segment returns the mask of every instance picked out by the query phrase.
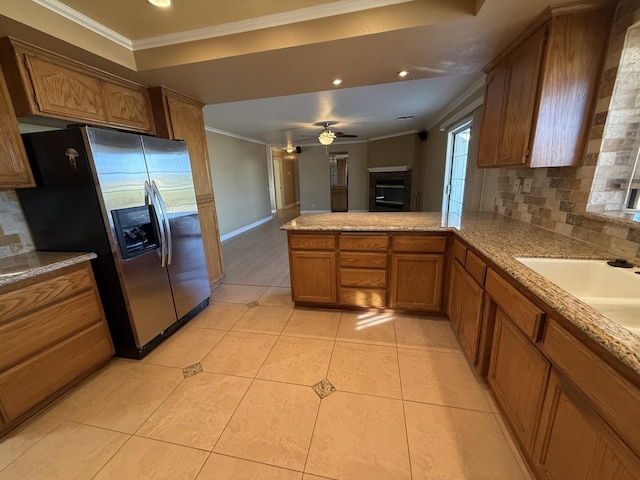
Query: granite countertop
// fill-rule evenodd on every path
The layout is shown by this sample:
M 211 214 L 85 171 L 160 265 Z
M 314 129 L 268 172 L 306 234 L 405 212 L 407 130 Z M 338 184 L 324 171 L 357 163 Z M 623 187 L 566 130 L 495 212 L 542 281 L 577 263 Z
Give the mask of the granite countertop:
M 0 258 L 0 287 L 69 266 L 96 258 L 96 253 L 52 252 L 41 252 L 35 251 L 8 257 Z
M 441 213 L 339 213 L 305 214 L 282 226 L 283 230 L 300 231 L 379 231 L 424 232 L 454 231 L 458 236 L 551 307 L 582 330 L 591 338 L 604 347 L 625 364 L 640 374 L 640 337 L 603 315 L 516 260 L 515 257 L 529 257 L 607 259 L 616 256 L 602 248 L 500 215 L 491 213 L 465 214 L 460 224 L 455 226 L 443 226 Z

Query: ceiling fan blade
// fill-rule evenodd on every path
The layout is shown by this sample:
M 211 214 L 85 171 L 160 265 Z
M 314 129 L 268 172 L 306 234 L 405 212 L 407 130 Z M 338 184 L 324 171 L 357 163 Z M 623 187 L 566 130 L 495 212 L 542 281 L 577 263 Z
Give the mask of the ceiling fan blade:
M 334 133 L 336 137 L 345 138 L 356 138 L 359 136 L 357 135 L 349 134 L 345 134 L 341 132 L 334 132 Z

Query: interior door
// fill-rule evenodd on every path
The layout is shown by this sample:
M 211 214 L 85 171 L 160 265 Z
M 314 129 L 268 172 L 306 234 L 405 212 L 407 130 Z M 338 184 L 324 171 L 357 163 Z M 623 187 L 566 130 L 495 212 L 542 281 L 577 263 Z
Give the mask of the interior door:
M 331 212 L 344 212 L 348 211 L 348 153 L 330 153 L 330 177 L 331 199 Z

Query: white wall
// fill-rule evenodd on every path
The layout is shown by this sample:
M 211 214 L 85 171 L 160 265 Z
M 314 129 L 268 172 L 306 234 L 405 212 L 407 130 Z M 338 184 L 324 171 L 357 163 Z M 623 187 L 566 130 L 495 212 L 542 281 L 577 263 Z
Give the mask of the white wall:
M 271 216 L 269 192 L 269 182 L 266 153 L 264 145 L 212 132 L 206 131 L 207 140 L 220 233 L 224 235 L 260 220 Z

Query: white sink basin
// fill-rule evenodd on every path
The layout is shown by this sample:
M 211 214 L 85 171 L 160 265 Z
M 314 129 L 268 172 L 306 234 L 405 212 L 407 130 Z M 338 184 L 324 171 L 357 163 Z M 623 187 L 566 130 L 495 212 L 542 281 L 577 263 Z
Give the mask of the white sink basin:
M 592 307 L 608 318 L 618 323 L 634 333 L 640 335 L 640 275 L 635 273 L 638 268 L 615 268 L 608 265 L 605 260 L 582 260 L 538 258 L 525 258 L 521 257 L 517 260 Z

